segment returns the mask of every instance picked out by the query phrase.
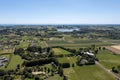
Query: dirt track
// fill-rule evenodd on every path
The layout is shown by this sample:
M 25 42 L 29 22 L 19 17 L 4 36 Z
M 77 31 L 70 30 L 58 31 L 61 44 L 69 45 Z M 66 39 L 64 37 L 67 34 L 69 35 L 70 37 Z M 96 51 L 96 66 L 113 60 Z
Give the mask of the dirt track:
M 112 72 L 103 66 L 103 65 L 96 61 L 95 63 L 105 71 L 112 76 L 115 77 L 116 80 L 120 80 L 120 78 Z

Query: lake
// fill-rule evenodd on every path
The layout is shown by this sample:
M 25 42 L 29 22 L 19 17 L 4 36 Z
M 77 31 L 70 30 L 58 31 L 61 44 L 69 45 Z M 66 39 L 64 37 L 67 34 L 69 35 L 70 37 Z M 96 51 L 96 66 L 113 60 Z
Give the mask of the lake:
M 71 32 L 75 30 L 79 31 L 78 30 L 80 29 L 57 29 L 57 31 L 62 32 Z

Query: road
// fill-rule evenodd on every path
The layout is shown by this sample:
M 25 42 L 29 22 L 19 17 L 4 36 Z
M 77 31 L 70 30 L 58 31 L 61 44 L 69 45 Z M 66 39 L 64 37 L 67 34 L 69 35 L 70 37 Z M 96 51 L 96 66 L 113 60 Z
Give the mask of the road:
M 109 74 L 114 77 L 118 80 L 120 80 L 120 77 L 119 77 L 112 72 L 108 69 L 103 66 L 103 65 L 96 61 L 96 64 Z

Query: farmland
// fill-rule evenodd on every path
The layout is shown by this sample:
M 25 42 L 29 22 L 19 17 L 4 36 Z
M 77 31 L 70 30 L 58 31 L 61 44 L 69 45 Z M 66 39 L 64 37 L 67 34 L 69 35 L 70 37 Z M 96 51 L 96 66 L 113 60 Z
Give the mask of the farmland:
M 106 46 L 105 48 L 114 53 L 115 54 L 120 54 L 120 46 L 119 45 L 116 45 L 112 46 Z
M 85 27 L 80 27 L 72 26 L 74 27 L 65 26 L 64 28 L 60 26 L 50 26 L 52 27 L 44 26 L 37 26 L 33 27 L 29 26 L 29 27 L 24 26 L 22 27 L 10 27 L 10 29 L 4 28 L 0 29 L 0 53 L 1 61 L 2 63 L 2 58 L 7 58 L 7 60 L 6 65 L 2 65 L 0 68 L 0 72 L 4 72 L 5 73 L 0 75 L 0 76 L 4 76 L 0 78 L 1 80 L 5 75 L 6 77 L 9 73 L 9 78 L 13 78 L 15 80 L 35 80 L 36 78 L 44 80 L 114 80 L 117 78 L 113 75 L 120 77 L 120 72 L 116 73 L 112 72 L 112 68 L 115 67 L 115 69 L 120 66 L 119 62 L 120 60 L 120 55 L 112 53 L 113 52 L 118 50 L 119 53 L 118 46 L 117 48 L 116 44 L 119 44 L 120 40 L 115 37 L 111 37 L 108 33 L 111 32 L 115 32 L 114 28 L 109 28 L 99 27 L 99 29 L 95 27 L 83 28 Z M 65 29 L 78 29 L 78 31 L 66 32 L 60 32 L 56 30 L 60 28 Z M 109 50 L 111 51 L 105 50 L 109 47 L 113 49 L 114 47 L 114 51 Z M 106 34 L 101 33 L 105 30 L 109 31 L 104 33 Z M 100 65 L 96 64 L 96 62 L 100 64 Z M 33 74 L 34 71 L 37 74 Z M 100 66 L 102 64 L 103 68 Z M 110 71 L 111 73 L 107 72 Z M 115 35 L 118 36 L 120 35 Z
M 79 38 L 77 38 L 75 39 L 73 38 L 73 40 L 71 39 L 72 37 L 71 38 L 70 37 L 69 38 L 65 38 L 65 40 L 54 40 L 54 39 L 53 40 L 47 41 L 47 43 L 49 46 L 64 46 L 64 47 L 68 47 L 69 48 L 89 47 L 90 45 L 94 45 L 95 44 L 96 46 L 109 46 L 109 45 L 112 45 L 112 43 L 109 42 L 102 42 L 103 41 L 95 40 L 95 39 L 79 39 Z M 70 38 L 70 39 L 69 38 Z
M 119 60 L 120 62 L 120 55 L 115 55 L 111 52 L 107 50 L 103 51 L 105 50 L 102 51 L 101 50 L 97 56 L 100 60 L 99 62 L 103 65 L 110 70 L 112 70 L 112 67 L 115 66 L 119 66 L 120 65 Z
M 103 70 L 97 65 L 84 66 L 80 67 L 76 65 L 74 66 L 76 67 L 72 67 L 64 69 L 64 74 L 67 75 L 70 80 L 80 80 L 78 79 L 85 80 L 101 80 L 99 79 L 105 80 L 109 79 L 110 80 L 114 80 L 114 78 L 108 74 L 108 73 Z M 58 58 L 58 61 L 60 61 L 60 63 L 69 62 L 72 66 L 73 62 L 75 65 L 76 60 L 76 57 L 65 57 L 63 58 Z M 98 71 L 99 69 L 99 73 Z

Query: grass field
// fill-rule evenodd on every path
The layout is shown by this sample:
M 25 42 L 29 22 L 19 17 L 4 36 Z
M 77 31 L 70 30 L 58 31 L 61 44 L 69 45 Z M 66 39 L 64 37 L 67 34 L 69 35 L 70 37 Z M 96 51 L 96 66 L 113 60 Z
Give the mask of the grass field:
M 109 42 L 104 42 L 97 40 L 83 39 L 77 39 L 73 40 L 69 39 L 70 40 L 53 40 L 47 41 L 47 44 L 50 46 L 61 46 L 71 48 L 77 48 L 84 47 L 88 47 L 94 44 L 97 46 L 108 46 L 113 44 Z
M 23 63 L 23 59 L 21 59 L 21 57 L 17 55 L 12 54 L 12 57 L 10 62 L 7 68 L 8 70 L 15 69 L 16 69 L 18 64 L 22 65 L 21 64 Z
M 71 54 L 71 53 L 67 51 L 60 48 L 53 48 L 53 50 L 55 53 L 55 55 L 64 54 Z
M 95 65 L 92 65 L 88 66 L 81 66 L 83 67 L 76 66 L 73 68 L 64 69 L 64 74 L 68 76 L 69 80 L 115 80 L 115 79 L 100 68 L 99 66 Z
M 107 50 L 101 50 L 103 51 L 99 51 L 98 55 L 97 53 L 97 58 L 99 59 L 100 63 L 104 65 L 106 68 L 110 69 L 114 66 L 116 66 L 120 65 L 120 55 L 115 55 L 111 54 L 111 52 Z
M 69 62 L 71 64 L 73 64 L 74 62 L 75 65 L 75 67 L 65 68 L 64 71 L 64 75 L 68 76 L 68 80 L 115 80 L 115 78 L 114 78 L 102 69 L 97 65 L 91 65 L 77 66 L 75 63 L 76 63 L 76 57 L 64 57 L 62 58 L 58 58 L 58 60 L 60 63 Z M 63 79 L 58 76 L 53 76 L 55 77 L 52 77 L 49 79 L 46 80 L 61 80 Z

